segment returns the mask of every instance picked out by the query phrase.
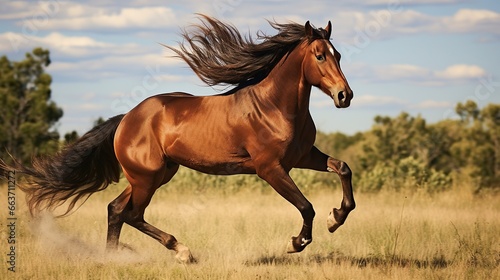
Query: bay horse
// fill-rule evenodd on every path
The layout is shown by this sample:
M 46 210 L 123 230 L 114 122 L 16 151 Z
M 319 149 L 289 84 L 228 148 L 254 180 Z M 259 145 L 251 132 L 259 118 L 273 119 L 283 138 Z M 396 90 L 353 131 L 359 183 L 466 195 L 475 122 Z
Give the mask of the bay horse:
M 184 39 L 179 48 L 170 47 L 207 85 L 231 85 L 235 87 L 226 93 L 210 96 L 196 96 L 181 92 L 161 94 L 147 98 L 126 114 L 113 117 L 92 129 L 74 143 L 52 156 L 35 158 L 30 168 L 16 162 L 12 168 L 1 161 L 1 167 L 4 171 L 11 169 L 26 175 L 30 183 L 19 187 L 27 193 L 27 201 L 32 215 L 42 210 L 53 210 L 68 200 L 67 215 L 79 199 L 87 199 L 91 194 L 104 189 L 110 184 L 119 180 L 121 168 L 129 184 L 121 194 L 108 205 L 107 250 L 118 248 L 122 225 L 126 223 L 157 240 L 165 247 L 176 252 L 176 258 L 184 262 L 195 261 L 190 250 L 173 236 L 144 221 L 145 210 L 156 190 L 171 180 L 181 165 L 204 173 L 219 175 L 242 174 L 256 174 L 298 209 L 303 219 L 303 225 L 298 235 L 292 238 L 287 249 L 289 253 L 300 252 L 312 241 L 312 228 L 315 211 L 289 175 L 291 168 L 302 168 L 338 174 L 342 185 L 343 198 L 339 209 L 334 208 L 327 218 L 328 231 L 333 232 L 344 223 L 348 215 L 355 207 L 351 182 L 352 173 L 347 164 L 323 153 L 314 146 L 316 131 L 309 109 L 311 89 L 315 86 L 332 98 L 335 106 L 339 108 L 349 107 L 353 93 L 340 67 L 341 56 L 330 41 L 331 22 L 324 28 L 315 28 L 308 22 L 304 24 L 268 22 L 278 33 L 272 37 L 258 32 L 258 41 L 241 35 L 235 27 L 204 15 L 199 15 L 200 22 L 189 31 L 184 30 L 182 34 Z

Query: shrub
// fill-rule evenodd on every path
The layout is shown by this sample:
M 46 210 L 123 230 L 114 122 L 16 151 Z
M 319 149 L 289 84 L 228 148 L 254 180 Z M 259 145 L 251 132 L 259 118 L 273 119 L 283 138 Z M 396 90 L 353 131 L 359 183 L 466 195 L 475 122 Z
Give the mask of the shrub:
M 436 170 L 427 166 L 421 162 L 412 157 L 408 157 L 403 159 L 396 164 L 385 164 L 379 163 L 371 170 L 367 171 L 362 174 L 358 183 L 358 189 L 367 192 L 374 192 L 382 190 L 380 189 L 394 190 L 398 191 L 402 189 L 409 190 L 415 190 L 422 189 L 429 193 L 444 191 L 451 187 L 451 177 L 440 171 Z

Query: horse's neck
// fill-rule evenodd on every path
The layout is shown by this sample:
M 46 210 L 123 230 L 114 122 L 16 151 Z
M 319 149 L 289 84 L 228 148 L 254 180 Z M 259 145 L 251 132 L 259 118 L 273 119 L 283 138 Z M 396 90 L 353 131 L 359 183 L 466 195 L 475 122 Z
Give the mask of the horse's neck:
M 303 56 L 299 45 L 296 50 L 292 51 L 289 56 L 285 56 L 275 67 L 263 81 L 256 85 L 261 90 L 261 94 L 266 97 L 261 101 L 271 103 L 285 114 L 299 118 L 306 118 L 309 114 L 309 103 L 311 91 L 311 85 L 304 80 L 304 76 L 302 72 L 302 66 Z

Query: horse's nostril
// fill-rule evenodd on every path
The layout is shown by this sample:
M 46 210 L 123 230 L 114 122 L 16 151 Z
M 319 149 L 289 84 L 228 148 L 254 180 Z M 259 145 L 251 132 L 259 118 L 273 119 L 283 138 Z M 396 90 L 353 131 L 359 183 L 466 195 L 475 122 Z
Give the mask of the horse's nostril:
M 342 101 L 345 99 L 345 96 L 343 91 L 340 91 L 338 94 L 338 99 Z

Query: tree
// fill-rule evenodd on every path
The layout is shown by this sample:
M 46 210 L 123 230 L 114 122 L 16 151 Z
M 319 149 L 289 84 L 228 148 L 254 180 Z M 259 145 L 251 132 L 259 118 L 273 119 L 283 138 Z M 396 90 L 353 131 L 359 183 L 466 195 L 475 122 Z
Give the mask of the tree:
M 500 105 L 496 104 L 490 104 L 480 110 L 476 103 L 469 100 L 464 104 L 458 103 L 456 107 L 456 112 L 462 118 L 457 123 L 461 129 L 456 140 L 450 146 L 450 153 L 454 162 L 461 173 L 468 173 L 470 177 L 475 179 L 476 191 L 486 187 L 495 188 L 499 186 L 500 180 Z
M 393 190 L 406 189 L 424 189 L 430 193 L 445 190 L 451 186 L 451 180 L 448 175 L 436 166 L 439 158 L 445 154 L 445 150 L 448 140 L 441 137 L 444 132 L 437 127 L 429 126 L 421 116 L 413 117 L 403 111 L 398 117 L 375 116 L 375 123 L 371 131 L 366 132 L 362 146 L 362 152 L 357 159 L 359 163 L 354 163 L 360 170 L 359 175 L 356 175 L 359 180 L 358 188 L 371 192 L 380 190 L 384 188 Z
M 500 104 L 490 104 L 481 110 L 481 114 L 486 128 L 490 138 L 493 152 L 493 157 L 492 172 L 496 182 L 500 183 Z
M 105 119 L 102 117 L 100 117 L 93 122 L 93 127 L 95 127 L 105 122 Z
M 67 132 L 64 136 L 64 143 L 65 145 L 70 144 L 75 141 L 79 138 L 78 132 L 74 130 L 70 132 Z
M 364 154 L 361 159 L 364 168 L 369 168 L 379 162 L 386 161 L 398 163 L 401 160 L 411 156 L 416 158 L 427 164 L 430 156 L 428 151 L 429 141 L 427 138 L 429 133 L 425 120 L 419 116 L 413 117 L 404 112 L 394 118 L 379 116 L 374 117 L 375 123 L 371 131 L 367 132 L 366 140 L 363 146 Z
M 41 48 L 36 48 L 30 53 L 26 53 L 24 60 L 12 63 L 6 56 L 0 57 L 0 157 L 9 161 L 6 151 L 10 152 L 13 156 L 23 162 L 29 162 L 34 155 L 55 152 L 59 147 L 59 133 L 53 127 L 62 116 L 64 112 L 51 99 L 51 91 L 50 86 L 53 78 L 44 70 L 50 63 L 49 51 Z
M 477 105 L 474 101 L 470 100 L 467 100 L 464 105 L 460 102 L 456 105 L 455 110 L 456 112 L 460 117 L 463 122 L 470 122 L 478 119 L 480 112 Z

